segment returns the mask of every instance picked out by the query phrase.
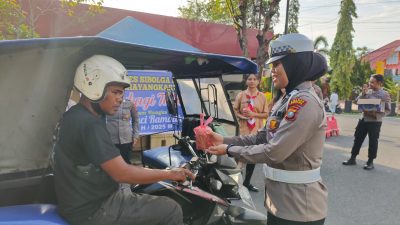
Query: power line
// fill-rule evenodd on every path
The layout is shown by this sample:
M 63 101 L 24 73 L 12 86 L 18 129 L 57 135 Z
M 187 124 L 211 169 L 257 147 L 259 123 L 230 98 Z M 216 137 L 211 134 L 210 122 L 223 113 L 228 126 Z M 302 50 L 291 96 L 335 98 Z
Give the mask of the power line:
M 314 6 L 304 7 L 300 7 L 300 12 L 310 11 L 311 10 L 320 8 L 324 8 L 336 6 L 341 6 L 341 4 L 333 3 L 334 4 L 326 5 L 328 4 Z M 390 4 L 395 3 L 400 4 L 400 1 L 396 0 L 398 1 L 386 1 L 370 3 L 355 3 L 355 6 L 372 5 L 377 5 L 377 4 L 381 5 L 389 3 Z M 302 10 L 303 9 L 305 10 Z
M 398 24 L 400 23 L 400 19 L 399 21 L 376 21 L 372 22 L 371 20 L 371 22 L 365 21 L 355 21 L 352 23 L 365 24 L 379 24 L 386 23 L 384 24 L 389 23 L 394 23 Z

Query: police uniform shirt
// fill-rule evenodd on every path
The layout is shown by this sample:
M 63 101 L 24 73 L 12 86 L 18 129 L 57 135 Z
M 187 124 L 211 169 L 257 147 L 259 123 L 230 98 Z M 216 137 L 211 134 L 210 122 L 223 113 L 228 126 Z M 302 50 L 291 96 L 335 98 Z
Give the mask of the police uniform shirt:
M 128 100 L 124 100 L 116 113 L 112 115 L 107 116 L 107 130 L 109 131 L 113 144 L 121 144 L 132 143 L 132 139 L 139 137 L 139 122 L 138 113 L 136 107 L 132 102 Z
M 388 92 L 383 90 L 383 88 L 380 89 L 376 91 L 372 91 L 372 93 L 368 94 L 362 95 L 358 98 L 363 99 L 382 99 L 385 103 L 385 112 L 377 112 L 375 117 L 368 115 L 363 114 L 362 116 L 366 122 L 382 122 L 382 119 L 384 116 L 389 114 L 391 110 L 391 106 L 390 104 L 391 100 L 390 96 Z
M 224 143 L 235 145 L 229 148 L 229 153 L 236 158 L 245 162 L 254 163 L 264 163 L 273 168 L 292 171 L 303 171 L 315 169 L 320 167 L 322 162 L 322 155 L 325 138 L 325 115 L 322 103 L 316 95 L 312 87 L 311 82 L 304 82 L 296 87 L 298 93 L 291 96 L 288 104 L 285 98 L 281 98 L 273 107 L 271 116 L 267 120 L 266 128 L 254 135 L 230 137 L 224 139 Z M 325 218 L 327 214 L 327 189 L 320 179 L 318 182 L 306 184 L 293 184 L 274 181 L 266 178 L 266 192 L 265 205 L 268 211 L 279 218 L 296 221 L 315 221 Z M 283 106 L 283 113 L 278 112 Z

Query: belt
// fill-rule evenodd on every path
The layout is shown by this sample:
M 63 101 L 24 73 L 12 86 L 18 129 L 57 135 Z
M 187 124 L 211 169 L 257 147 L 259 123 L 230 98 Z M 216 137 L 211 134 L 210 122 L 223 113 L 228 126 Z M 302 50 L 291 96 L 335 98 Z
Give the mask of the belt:
M 264 168 L 263 166 L 265 177 L 271 180 L 272 180 L 280 182 L 297 184 L 301 184 L 312 183 L 320 180 L 321 179 L 320 172 L 320 167 L 317 168 L 312 170 L 300 171 L 291 171 L 278 169 L 269 167 L 268 165 L 264 164 Z

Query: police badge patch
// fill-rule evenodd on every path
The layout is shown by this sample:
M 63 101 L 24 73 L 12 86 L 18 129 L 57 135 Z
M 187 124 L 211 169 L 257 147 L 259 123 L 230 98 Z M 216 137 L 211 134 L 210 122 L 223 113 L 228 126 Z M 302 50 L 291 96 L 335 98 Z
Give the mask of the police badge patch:
M 279 126 L 279 121 L 275 119 L 271 119 L 269 122 L 269 123 L 268 127 L 270 132 L 275 132 L 276 130 Z
M 285 115 L 285 119 L 288 121 L 293 121 L 297 118 L 296 117 L 297 112 L 308 102 L 303 99 L 296 97 L 290 101 L 288 105 L 288 109 Z

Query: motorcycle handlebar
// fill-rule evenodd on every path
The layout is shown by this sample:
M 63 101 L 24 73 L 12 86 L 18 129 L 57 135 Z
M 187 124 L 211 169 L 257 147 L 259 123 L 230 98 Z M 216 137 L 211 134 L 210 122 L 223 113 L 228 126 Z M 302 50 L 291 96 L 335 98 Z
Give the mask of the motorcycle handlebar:
M 197 157 L 199 156 L 197 154 L 192 147 L 189 142 L 189 138 L 188 137 L 186 138 L 184 137 L 180 138 L 175 134 L 173 134 L 173 137 L 178 140 L 178 143 L 189 150 L 192 155 L 192 156 Z

